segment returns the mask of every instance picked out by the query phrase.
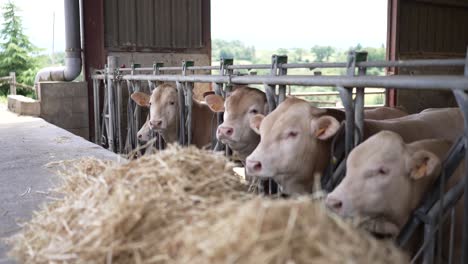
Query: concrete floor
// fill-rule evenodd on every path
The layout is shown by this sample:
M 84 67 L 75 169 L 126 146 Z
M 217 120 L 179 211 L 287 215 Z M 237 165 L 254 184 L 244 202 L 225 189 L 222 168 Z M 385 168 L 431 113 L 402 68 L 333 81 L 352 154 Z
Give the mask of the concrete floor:
M 5 105 L 0 105 L 0 239 L 10 236 L 20 230 L 18 223 L 30 220 L 33 211 L 42 203 L 48 200 L 44 193 L 58 181 L 52 170 L 43 166 L 50 162 L 71 159 L 88 156 L 111 160 L 117 160 L 119 156 L 67 131 L 50 124 L 39 118 L 20 116 L 7 111 Z M 0 264 L 15 263 L 6 257 L 7 248 L 4 243 L 0 240 Z

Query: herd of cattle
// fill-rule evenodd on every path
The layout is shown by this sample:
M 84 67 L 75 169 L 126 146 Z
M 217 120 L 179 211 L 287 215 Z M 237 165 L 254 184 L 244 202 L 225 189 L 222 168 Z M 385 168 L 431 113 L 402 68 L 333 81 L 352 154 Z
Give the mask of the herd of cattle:
M 453 142 L 463 133 L 463 118 L 458 108 L 427 109 L 419 113 L 410 115 L 396 108 L 382 107 L 365 111 L 364 129 L 362 133 L 365 141 L 353 149 L 347 159 L 345 176 L 341 183 L 327 195 L 325 202 L 329 209 L 343 217 L 356 219 L 362 227 L 374 234 L 387 237 L 396 237 L 409 218 L 412 212 L 419 204 L 441 172 L 441 164 Z M 236 87 L 225 98 L 214 94 L 206 94 L 204 103 L 193 99 L 192 122 L 192 143 L 200 148 L 210 146 L 212 135 L 212 122 L 216 113 L 224 113 L 224 122 L 216 128 L 216 138 L 230 147 L 246 168 L 246 176 L 250 178 L 273 179 L 280 187 L 281 192 L 288 195 L 306 194 L 312 192 L 316 175 L 322 175 L 331 160 L 331 144 L 345 118 L 345 114 L 342 110 L 315 108 L 305 100 L 289 97 L 269 114 L 266 94 L 256 88 Z M 157 131 L 167 143 L 176 142 L 179 111 L 177 89 L 169 84 L 164 84 L 157 87 L 151 95 L 140 92 L 134 93 L 131 97 L 138 105 L 149 108 L 149 119 L 138 132 L 139 141 L 148 141 L 151 129 Z M 463 198 L 456 205 L 455 230 L 462 231 Z M 464 169 L 462 164 L 446 186 L 453 186 L 462 178 Z M 460 255 L 461 232 L 455 232 L 455 257 Z M 422 238 L 416 238 L 407 249 L 414 253 Z M 450 244 L 445 240 L 444 245 Z

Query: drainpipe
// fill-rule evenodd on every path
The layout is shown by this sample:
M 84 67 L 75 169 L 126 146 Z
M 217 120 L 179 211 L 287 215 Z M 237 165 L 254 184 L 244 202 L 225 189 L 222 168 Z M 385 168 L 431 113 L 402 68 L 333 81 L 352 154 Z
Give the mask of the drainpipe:
M 42 81 L 73 81 L 80 74 L 82 66 L 81 54 L 80 25 L 80 15 L 79 0 L 64 0 L 65 30 L 65 43 L 66 45 L 65 66 L 51 67 L 43 68 L 36 74 L 35 83 Z

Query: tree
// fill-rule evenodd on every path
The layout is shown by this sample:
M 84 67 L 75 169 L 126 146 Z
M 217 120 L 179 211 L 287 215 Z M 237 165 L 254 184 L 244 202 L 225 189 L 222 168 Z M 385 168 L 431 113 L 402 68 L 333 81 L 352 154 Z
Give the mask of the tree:
M 279 48 L 278 50 L 277 48 L 277 55 L 287 55 L 288 53 L 288 49 L 283 48 Z
M 16 72 L 18 81 L 31 85 L 33 84 L 30 77 L 32 71 L 33 71 L 37 68 L 35 59 L 31 56 L 39 50 L 30 42 L 28 37 L 23 32 L 22 22 L 21 18 L 18 14 L 19 10 L 17 6 L 12 1 L 8 1 L 3 7 L 3 12 L 2 14 L 4 22 L 2 25 L 3 27 L 0 32 L 0 76 L 6 76 L 12 71 Z
M 311 48 L 311 52 L 315 55 L 317 61 L 319 62 L 328 61 L 330 57 L 335 51 L 335 49 L 333 47 L 329 46 L 321 46 L 315 45 L 315 46 Z
M 304 49 L 300 48 L 295 48 L 294 50 L 294 54 L 295 56 L 294 61 L 298 62 L 302 62 L 303 61 L 303 57 L 306 51 Z

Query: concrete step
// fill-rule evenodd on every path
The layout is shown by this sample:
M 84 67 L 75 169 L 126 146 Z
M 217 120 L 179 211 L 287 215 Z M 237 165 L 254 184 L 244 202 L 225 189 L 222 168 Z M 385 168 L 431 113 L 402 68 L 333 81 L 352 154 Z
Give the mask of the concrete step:
M 40 102 L 31 98 L 20 95 L 8 95 L 8 109 L 12 112 L 16 113 L 20 115 L 36 116 L 40 116 Z

